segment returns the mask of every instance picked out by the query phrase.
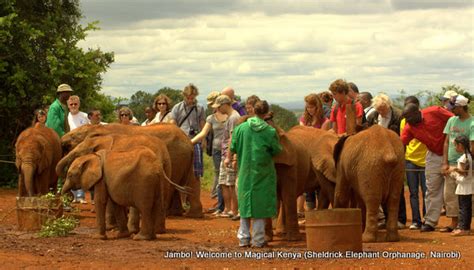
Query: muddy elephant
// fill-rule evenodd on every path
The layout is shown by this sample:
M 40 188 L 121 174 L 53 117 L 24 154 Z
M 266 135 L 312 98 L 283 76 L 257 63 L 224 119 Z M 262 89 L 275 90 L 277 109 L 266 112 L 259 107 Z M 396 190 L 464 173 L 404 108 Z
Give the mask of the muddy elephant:
M 286 233 L 286 240 L 297 240 L 301 238 L 299 232 L 296 201 L 298 196 L 306 192 L 314 191 L 317 187 L 321 187 L 321 194 L 318 208 L 324 205 L 328 206 L 333 199 L 333 195 L 335 183 L 335 170 L 332 155 L 332 150 L 337 141 L 337 137 L 334 133 L 322 130 L 307 127 L 297 126 L 286 132 L 279 132 L 280 140 L 283 150 L 280 154 L 274 157 L 274 160 L 277 173 L 277 193 L 281 204 L 277 226 L 277 233 Z M 268 226 L 266 231 L 267 237 L 271 239 L 271 231 Z
M 155 153 L 164 156 L 162 160 L 164 172 L 168 175 L 172 175 L 172 166 L 168 151 L 164 142 L 160 139 L 156 137 L 143 134 L 139 134 L 137 135 L 108 135 L 93 137 L 87 137 L 59 161 L 56 167 L 56 173 L 61 177 L 65 179 L 66 175 L 65 167 L 66 169 L 76 158 L 102 150 L 126 151 L 134 147 L 147 147 Z M 135 208 L 131 208 L 129 217 L 128 230 L 133 233 L 137 232 L 139 227 L 139 217 Z M 174 186 L 165 183 L 163 191 L 164 205 L 166 210 L 174 190 Z M 156 232 L 161 233 L 165 233 L 165 226 L 164 219 L 160 219 L 160 222 L 156 224 Z M 114 213 L 106 213 L 110 215 Z
M 20 134 L 15 145 L 16 151 L 16 166 L 19 172 L 18 189 L 18 196 L 33 196 L 45 194 L 52 190 L 56 193 L 57 181 L 58 178 L 55 172 L 55 168 L 62 155 L 60 140 L 58 135 L 52 129 L 38 125 L 27 129 Z
M 190 209 L 185 215 L 189 217 L 203 217 L 202 206 L 200 200 L 200 183 L 195 179 L 193 169 L 193 154 L 194 148 L 190 140 L 182 130 L 173 124 L 161 123 L 142 127 L 140 126 L 129 126 L 117 124 L 113 124 L 97 126 L 88 125 L 82 126 L 70 132 L 61 138 L 62 147 L 65 152 L 70 151 L 87 137 L 94 137 L 112 134 L 120 134 L 127 135 L 144 134 L 156 137 L 164 141 L 171 157 L 172 169 L 171 179 L 176 183 L 182 186 L 187 185 L 192 189 L 191 194 L 188 198 L 190 205 Z M 179 193 L 175 191 L 172 196 L 171 202 L 168 211 L 168 215 L 181 215 L 183 210 Z
M 334 157 L 336 164 L 337 177 L 335 195 L 335 208 L 348 207 L 351 196 L 355 195 L 356 200 L 362 211 L 362 217 L 365 227 L 362 238 L 363 242 L 375 242 L 377 238 L 377 217 L 379 206 L 384 204 L 388 209 L 386 241 L 399 241 L 397 224 L 399 201 L 404 178 L 404 147 L 396 133 L 380 126 L 376 125 L 355 135 L 341 138 L 334 148 Z
M 164 219 L 164 185 L 171 182 L 163 169 L 164 160 L 170 157 L 165 153 L 158 154 L 146 147 L 132 147 L 129 151 L 113 151 L 101 150 L 95 153 L 82 156 L 73 161 L 68 171 L 65 183 L 62 190 L 63 194 L 73 188 L 94 189 L 95 195 L 95 208 L 97 215 L 97 223 L 99 230 L 99 236 L 102 240 L 107 238 L 106 234 L 105 219 L 106 204 L 109 199 L 113 204 L 119 229 L 119 237 L 129 237 L 125 219 L 125 212 L 123 207 L 128 206 L 137 208 L 142 217 L 142 225 L 138 234 L 134 236 L 134 240 L 150 240 L 156 238 L 155 231 L 156 224 L 160 219 Z

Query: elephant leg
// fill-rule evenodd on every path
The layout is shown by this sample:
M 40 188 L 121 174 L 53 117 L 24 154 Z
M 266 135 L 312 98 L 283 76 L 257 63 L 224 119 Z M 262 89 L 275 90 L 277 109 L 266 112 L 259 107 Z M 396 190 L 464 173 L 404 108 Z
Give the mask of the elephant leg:
M 285 221 L 286 239 L 288 241 L 296 241 L 301 239 L 301 237 L 299 233 L 299 229 L 297 213 L 296 199 L 294 200 L 289 200 L 285 203 L 281 207 L 283 214 L 281 219 Z M 295 193 L 295 198 L 297 197 Z
M 126 208 L 122 206 L 120 206 L 115 203 L 111 201 L 114 211 L 115 219 L 116 219 L 119 231 L 117 238 L 125 238 L 130 236 L 127 226 Z
M 276 219 L 276 223 L 275 230 L 277 235 L 281 235 L 286 234 L 285 221 L 285 213 L 283 209 L 283 207 L 284 203 L 280 202 L 277 204 L 278 215 Z
M 380 200 L 375 199 L 371 198 L 370 199 L 366 198 L 365 200 L 362 198 L 364 200 L 365 204 L 364 203 L 361 205 L 365 205 L 365 228 L 362 237 L 362 241 L 365 242 L 376 242 L 377 238 L 377 223 L 378 219 L 377 216 L 380 203 Z
M 130 233 L 137 233 L 139 230 L 140 214 L 136 207 L 129 207 L 129 211 L 128 222 L 127 226 Z
M 388 216 L 387 218 L 386 216 L 386 226 L 387 232 L 386 237 L 386 241 L 390 242 L 394 242 L 399 241 L 398 226 L 397 227 L 398 217 L 398 213 L 400 196 L 400 192 L 401 188 L 397 189 L 392 189 L 389 196 L 387 204 Z M 398 192 L 393 192 L 394 190 L 398 190 Z
M 272 222 L 272 218 L 266 218 L 265 221 L 265 241 L 268 242 L 274 241 L 273 240 L 273 233 Z
M 105 187 L 102 183 L 98 183 L 100 184 L 95 185 L 94 189 L 95 197 L 95 205 L 94 205 L 96 213 L 96 221 L 98 229 L 98 235 L 95 237 L 100 239 L 105 240 L 107 239 L 106 230 L 106 210 L 108 197 L 106 193 Z
M 174 188 L 171 188 L 170 192 L 172 192 L 172 193 L 169 205 L 167 212 L 168 215 L 173 216 L 182 216 L 184 211 L 182 205 L 180 195 L 178 191 L 174 190 Z
M 111 230 L 117 227 L 117 222 L 115 218 L 114 211 L 113 207 L 111 202 L 107 201 L 106 202 L 106 210 L 105 215 L 106 221 L 106 228 L 107 230 Z
M 188 212 L 186 214 L 187 217 L 196 218 L 201 218 L 204 216 L 202 210 L 202 205 L 200 199 L 200 182 L 198 177 L 193 176 L 189 181 L 189 186 L 192 190 L 192 194 L 187 196 L 190 204 L 190 208 Z
M 156 216 L 152 214 L 153 207 L 148 207 L 148 208 L 144 208 L 140 211 L 141 217 L 141 227 L 139 233 L 135 235 L 133 239 L 136 240 L 149 240 L 156 239 L 156 237 L 154 227 L 155 220 Z
M 165 208 L 162 203 L 163 202 L 157 202 L 154 204 L 156 204 L 155 208 L 157 208 L 152 212 L 156 215 L 155 222 L 155 233 L 159 234 L 163 234 L 166 233 L 166 226 L 165 222 L 166 218 L 166 214 L 164 210 Z

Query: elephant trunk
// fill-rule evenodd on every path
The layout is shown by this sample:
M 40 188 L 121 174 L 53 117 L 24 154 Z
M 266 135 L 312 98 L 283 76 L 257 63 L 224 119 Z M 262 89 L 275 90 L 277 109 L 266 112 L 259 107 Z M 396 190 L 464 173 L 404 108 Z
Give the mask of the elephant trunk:
M 68 154 L 59 161 L 56 166 L 56 174 L 57 174 L 59 178 L 65 179 L 66 177 L 67 172 L 65 170 L 70 164 L 73 158 L 71 158 L 69 154 Z
M 68 179 L 67 178 L 61 190 L 61 194 L 65 194 L 70 191 L 73 187 L 72 182 Z
M 21 166 L 21 172 L 23 175 L 24 186 L 26 190 L 27 195 L 31 197 L 35 195 L 36 193 L 34 182 L 34 178 L 36 167 L 32 164 L 34 163 L 27 162 L 23 162 Z

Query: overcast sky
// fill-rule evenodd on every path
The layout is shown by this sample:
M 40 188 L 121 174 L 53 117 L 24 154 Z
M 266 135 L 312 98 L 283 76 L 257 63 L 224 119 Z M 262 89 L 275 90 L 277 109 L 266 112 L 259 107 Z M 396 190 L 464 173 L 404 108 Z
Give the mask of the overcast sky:
M 138 90 L 153 92 L 165 86 L 181 89 L 190 82 L 199 87 L 201 101 L 212 90 L 219 90 L 228 85 L 233 86 L 237 93 L 244 98 L 252 94 L 256 94 L 273 102 L 301 101 L 307 93 L 325 91 L 333 80 L 340 78 L 355 82 L 361 91 L 382 92 L 397 94 L 401 88 L 410 93 L 422 90 L 438 91 L 446 84 L 456 84 L 473 91 L 474 87 L 474 43 L 473 39 L 474 9 L 472 0 L 360 0 L 354 1 L 332 0 L 241 0 L 237 1 L 217 0 L 134 0 L 81 0 L 81 6 L 85 17 L 84 22 L 99 20 L 101 29 L 92 33 L 79 45 L 115 52 L 115 61 L 104 77 L 103 92 L 113 96 L 129 97 Z

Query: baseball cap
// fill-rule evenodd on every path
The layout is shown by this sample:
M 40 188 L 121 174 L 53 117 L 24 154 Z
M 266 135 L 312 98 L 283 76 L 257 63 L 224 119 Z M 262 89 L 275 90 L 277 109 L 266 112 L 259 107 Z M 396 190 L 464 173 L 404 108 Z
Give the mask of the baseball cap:
M 469 100 L 465 97 L 462 95 L 458 95 L 455 100 L 454 106 L 459 106 L 464 107 L 462 106 L 467 106 L 467 105 L 469 102 Z
M 221 106 L 222 105 L 227 104 L 231 104 L 232 102 L 230 98 L 226 95 L 219 95 L 216 99 L 213 105 L 212 104 L 212 108 L 217 108 Z

